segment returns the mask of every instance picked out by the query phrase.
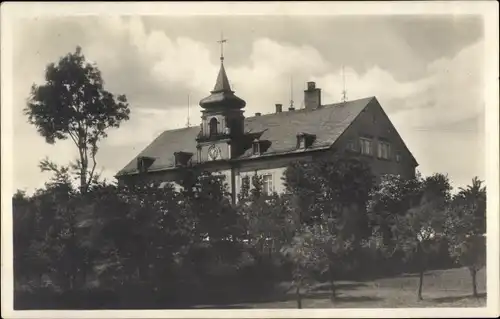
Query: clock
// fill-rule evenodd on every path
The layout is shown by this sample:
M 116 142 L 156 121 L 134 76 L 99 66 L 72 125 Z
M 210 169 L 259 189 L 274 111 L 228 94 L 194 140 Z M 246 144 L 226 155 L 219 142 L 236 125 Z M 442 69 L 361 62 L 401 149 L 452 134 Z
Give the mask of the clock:
M 209 159 L 214 160 L 218 159 L 220 156 L 221 152 L 220 148 L 215 145 L 213 145 L 209 147 L 208 152 Z

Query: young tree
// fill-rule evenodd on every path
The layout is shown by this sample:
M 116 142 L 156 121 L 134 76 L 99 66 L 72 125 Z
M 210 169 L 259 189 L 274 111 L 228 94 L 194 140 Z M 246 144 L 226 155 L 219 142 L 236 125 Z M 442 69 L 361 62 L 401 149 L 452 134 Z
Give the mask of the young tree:
M 318 258 L 319 256 L 316 246 L 316 236 L 312 228 L 306 226 L 297 231 L 289 244 L 284 246 L 281 251 L 284 256 L 289 259 L 293 266 L 292 273 L 292 283 L 295 288 L 296 294 L 297 308 L 300 309 L 303 307 L 302 303 L 303 295 L 302 290 L 308 287 L 312 283 L 313 279 L 312 274 L 318 268 L 319 262 Z
M 421 181 L 421 194 L 419 203 L 410 208 L 405 214 L 393 216 L 394 222 L 392 226 L 392 236 L 393 244 L 405 253 L 406 258 L 415 261 L 419 274 L 419 283 L 417 293 L 418 300 L 422 300 L 423 279 L 427 266 L 429 254 L 438 247 L 438 240 L 443 232 L 444 214 L 450 195 L 451 188 L 447 176 L 440 174 L 434 174 Z
M 451 257 L 462 265 L 468 268 L 472 279 L 472 289 L 474 297 L 478 297 L 476 276 L 478 271 L 485 266 L 486 260 L 485 216 L 486 212 L 486 188 L 482 186 L 482 182 L 476 177 L 466 189 L 461 189 L 459 193 L 455 196 L 452 203 L 446 211 L 445 234 L 449 243 L 449 252 Z
M 57 65 L 52 63 L 47 66 L 45 73 L 46 84 L 42 85 L 33 85 L 24 112 L 28 117 L 28 122 L 36 127 L 39 134 L 45 138 L 46 142 L 52 144 L 59 140 L 70 138 L 78 149 L 79 158 L 76 163 L 79 172 L 80 186 L 81 193 L 87 191 L 89 183 L 93 180 L 96 166 L 96 157 L 99 141 L 107 136 L 107 129 L 120 127 L 121 122 L 129 119 L 129 110 L 127 100 L 124 95 L 116 96 L 104 89 L 104 82 L 97 66 L 87 62 L 79 46 L 74 53 L 70 53 L 60 59 Z M 91 166 L 89 162 L 89 157 L 93 161 Z
M 365 207 L 375 180 L 367 164 L 355 158 L 334 157 L 330 159 L 323 159 L 313 162 L 300 162 L 291 164 L 285 172 L 285 185 L 289 194 L 293 197 L 292 201 L 295 206 L 302 223 L 311 227 L 312 233 L 319 236 L 315 242 L 317 251 L 323 252 L 315 257 L 323 263 L 322 271 L 327 272 L 332 290 L 332 299 L 335 295 L 334 279 L 341 266 L 348 266 L 355 263 L 357 258 L 354 253 L 361 244 L 362 239 L 369 237 L 370 231 Z
M 316 265 L 321 273 L 327 273 L 331 292 L 331 299 L 333 302 L 336 298 L 336 290 L 335 281 L 336 271 L 341 270 L 343 266 L 346 266 L 349 256 L 353 249 L 354 241 L 354 236 L 347 234 L 340 229 L 339 228 L 339 224 L 334 218 L 324 218 L 323 222 L 310 226 L 311 234 L 314 240 L 315 253 L 317 265 Z

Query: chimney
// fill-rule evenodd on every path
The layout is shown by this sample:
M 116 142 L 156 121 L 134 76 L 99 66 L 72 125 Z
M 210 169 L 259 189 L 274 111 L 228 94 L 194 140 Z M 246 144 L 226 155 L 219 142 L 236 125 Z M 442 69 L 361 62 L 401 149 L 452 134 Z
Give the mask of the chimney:
M 276 109 L 276 113 L 281 113 L 282 111 L 282 104 L 275 104 Z
M 310 110 L 316 109 L 320 107 L 321 107 L 321 89 L 317 88 L 316 87 L 316 83 L 314 82 L 307 82 L 307 90 L 304 91 L 304 103 L 305 109 Z
M 255 116 L 261 116 L 261 114 L 262 113 L 259 112 L 255 113 Z
M 293 111 L 296 109 L 292 106 L 291 105 L 288 109 L 288 111 Z

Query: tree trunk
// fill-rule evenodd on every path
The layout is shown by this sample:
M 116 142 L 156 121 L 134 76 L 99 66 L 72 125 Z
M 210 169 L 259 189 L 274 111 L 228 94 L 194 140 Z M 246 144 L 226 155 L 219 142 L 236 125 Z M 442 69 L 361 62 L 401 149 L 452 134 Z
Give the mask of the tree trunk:
M 419 274 L 419 280 L 418 295 L 418 299 L 419 301 L 423 300 L 422 294 L 423 282 L 424 272 L 423 268 L 421 268 Z
M 477 276 L 477 271 L 474 267 L 470 267 L 469 270 L 471 274 L 472 279 L 473 295 L 476 298 L 478 298 L 477 287 L 477 281 L 476 274 Z
M 85 193 L 87 188 L 87 176 L 86 176 L 88 165 L 88 161 L 85 154 L 86 146 L 83 142 L 80 142 L 78 148 L 79 148 L 80 162 L 80 189 L 81 193 Z
M 336 288 L 334 282 L 334 273 L 332 265 L 329 265 L 329 279 L 331 291 L 331 299 L 332 301 L 335 300 L 336 296 Z
M 297 307 L 298 309 L 302 309 L 302 297 L 300 293 L 300 285 L 297 285 L 296 288 Z
M 416 255 L 419 272 L 419 282 L 417 299 L 420 301 L 423 300 L 422 294 L 424 273 L 426 268 L 425 265 L 425 257 L 423 249 L 420 242 L 418 245 L 417 243 L 417 253 Z

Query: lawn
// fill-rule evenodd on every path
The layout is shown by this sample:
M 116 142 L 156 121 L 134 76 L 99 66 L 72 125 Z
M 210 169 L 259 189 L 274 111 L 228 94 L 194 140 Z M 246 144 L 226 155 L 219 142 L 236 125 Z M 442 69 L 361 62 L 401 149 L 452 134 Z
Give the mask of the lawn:
M 477 299 L 472 296 L 471 278 L 467 269 L 463 268 L 429 271 L 424 275 L 423 295 L 424 301 L 417 301 L 416 294 L 418 283 L 418 274 L 406 274 L 391 278 L 385 278 L 372 281 L 337 281 L 337 299 L 333 304 L 329 297 L 328 285 L 320 284 L 314 285 L 304 298 L 302 304 L 304 308 L 387 308 L 410 307 L 486 307 L 486 269 L 481 270 L 477 276 L 478 292 L 481 296 Z M 295 296 L 292 288 L 288 293 L 278 297 L 273 301 L 252 302 L 236 304 L 218 307 L 208 306 L 202 306 L 198 308 L 296 308 Z M 290 285 L 285 283 L 282 285 Z

